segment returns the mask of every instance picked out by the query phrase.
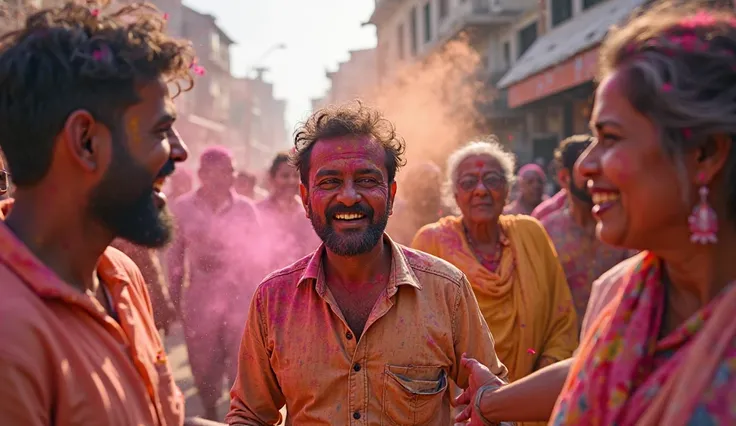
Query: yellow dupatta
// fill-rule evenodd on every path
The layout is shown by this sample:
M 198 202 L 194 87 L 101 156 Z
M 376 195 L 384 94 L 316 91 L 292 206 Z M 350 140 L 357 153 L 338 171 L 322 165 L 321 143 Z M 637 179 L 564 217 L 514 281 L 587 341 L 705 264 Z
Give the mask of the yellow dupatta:
M 503 363 L 508 367 L 511 380 L 517 380 L 535 371 L 539 358 L 545 356 L 559 361 L 570 357 L 577 345 L 577 320 L 568 286 L 552 244 L 542 226 L 537 220 L 527 216 L 510 216 L 502 215 L 499 219 L 499 224 L 510 244 L 503 252 L 498 270 L 492 273 L 478 261 L 466 239 L 461 217 L 447 217 L 424 227 L 415 236 L 412 247 L 445 259 L 463 271 L 470 281 L 482 313 L 488 324 L 496 343 L 496 352 Z

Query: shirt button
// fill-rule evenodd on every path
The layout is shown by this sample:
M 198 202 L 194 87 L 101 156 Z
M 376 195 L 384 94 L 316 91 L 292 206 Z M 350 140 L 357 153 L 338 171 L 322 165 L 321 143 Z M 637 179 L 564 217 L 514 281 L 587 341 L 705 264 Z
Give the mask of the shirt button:
M 361 369 L 361 368 L 360 364 L 356 363 L 357 364 L 354 364 L 353 368 L 355 372 L 359 372 Z
M 345 334 L 346 339 L 351 340 L 353 338 L 353 334 L 349 331 Z
M 353 418 L 357 420 L 361 418 L 361 414 L 357 411 L 353 413 Z

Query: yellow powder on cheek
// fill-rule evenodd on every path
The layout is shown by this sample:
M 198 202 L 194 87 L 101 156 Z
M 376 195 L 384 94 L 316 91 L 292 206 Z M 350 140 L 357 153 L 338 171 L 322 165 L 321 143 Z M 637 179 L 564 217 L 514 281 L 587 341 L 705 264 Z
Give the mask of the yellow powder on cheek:
M 133 117 L 128 124 L 128 132 L 131 137 L 133 145 L 138 145 L 141 143 L 141 139 L 139 121 L 138 117 Z

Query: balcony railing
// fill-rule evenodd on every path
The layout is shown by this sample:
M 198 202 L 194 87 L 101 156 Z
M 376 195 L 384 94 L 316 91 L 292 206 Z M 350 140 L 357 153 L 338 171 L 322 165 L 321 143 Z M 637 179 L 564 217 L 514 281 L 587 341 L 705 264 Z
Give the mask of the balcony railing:
M 493 0 L 469 0 L 452 8 L 449 15 L 439 23 L 439 33 L 442 38 L 447 39 L 454 37 L 457 34 L 473 28 L 491 30 L 494 26 L 512 23 L 522 13 L 520 7 L 516 6 L 514 2 L 509 0 L 502 2 L 498 6 L 494 6 Z

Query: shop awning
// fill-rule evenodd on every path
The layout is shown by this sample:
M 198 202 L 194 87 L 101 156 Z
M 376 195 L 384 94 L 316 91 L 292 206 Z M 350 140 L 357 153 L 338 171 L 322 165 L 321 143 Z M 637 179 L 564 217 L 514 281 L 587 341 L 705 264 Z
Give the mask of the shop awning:
M 646 0 L 609 0 L 598 5 L 571 19 L 567 22 L 551 30 L 538 39 L 519 59 L 505 76 L 498 83 L 499 88 L 509 88 L 537 74 L 571 59 L 582 52 L 589 51 L 600 43 L 611 26 L 624 20 L 637 7 L 643 4 Z

